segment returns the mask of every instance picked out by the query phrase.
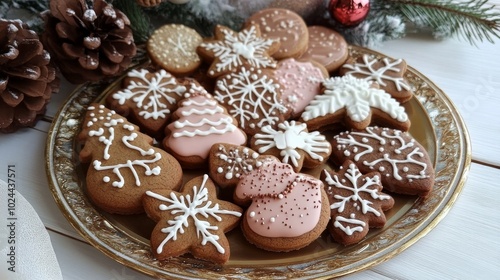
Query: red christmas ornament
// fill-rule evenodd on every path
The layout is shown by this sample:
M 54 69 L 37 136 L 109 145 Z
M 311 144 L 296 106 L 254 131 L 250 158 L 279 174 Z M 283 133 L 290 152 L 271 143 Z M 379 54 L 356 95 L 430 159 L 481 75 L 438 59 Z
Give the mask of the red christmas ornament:
M 329 8 L 329 12 L 332 17 L 338 22 L 343 25 L 347 27 L 352 27 L 357 25 L 363 21 L 367 16 L 370 8 L 370 4 L 369 0 L 330 0 Z

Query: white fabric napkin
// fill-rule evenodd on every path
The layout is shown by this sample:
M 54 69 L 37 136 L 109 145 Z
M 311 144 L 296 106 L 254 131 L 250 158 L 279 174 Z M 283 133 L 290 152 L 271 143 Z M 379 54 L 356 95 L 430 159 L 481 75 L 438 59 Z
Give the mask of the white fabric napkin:
M 19 280 L 33 280 L 40 279 L 63 280 L 62 274 L 52 246 L 48 232 L 34 209 L 28 201 L 17 191 L 10 192 L 8 186 L 4 181 L 0 180 L 0 270 L 0 279 Z

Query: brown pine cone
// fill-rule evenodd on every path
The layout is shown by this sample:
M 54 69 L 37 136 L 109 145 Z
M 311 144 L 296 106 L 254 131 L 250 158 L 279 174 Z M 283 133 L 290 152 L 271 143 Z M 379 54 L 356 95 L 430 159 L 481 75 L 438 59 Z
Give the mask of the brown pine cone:
M 97 81 L 105 78 L 117 76 L 127 69 L 137 49 L 134 43 L 130 22 L 126 15 L 109 4 L 102 0 L 50 0 L 50 12 L 45 14 L 45 30 L 41 39 L 66 79 L 72 83 L 82 83 L 88 81 Z
M 30 30 L 20 20 L 8 20 L 0 19 L 0 131 L 4 133 L 13 132 L 22 127 L 34 126 L 39 116 L 45 112 L 46 106 L 53 92 L 58 90 L 59 84 L 55 74 L 55 68 L 50 65 L 50 55 L 44 48 L 37 35 L 34 31 Z

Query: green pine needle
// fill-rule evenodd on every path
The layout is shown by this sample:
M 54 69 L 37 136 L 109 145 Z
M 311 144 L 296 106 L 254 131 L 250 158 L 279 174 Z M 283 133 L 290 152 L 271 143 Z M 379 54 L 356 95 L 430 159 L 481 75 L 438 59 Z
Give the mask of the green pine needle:
M 419 26 L 427 26 L 436 30 L 444 26 L 448 26 L 451 35 L 456 35 L 474 45 L 478 41 L 482 42 L 485 39 L 493 43 L 493 37 L 500 38 L 500 13 L 495 12 L 495 6 L 487 4 L 488 0 L 471 0 L 464 2 L 458 2 L 451 0 L 385 0 L 396 7 L 409 21 L 414 23 Z
M 128 0 L 116 0 L 112 2 L 115 7 L 127 15 L 131 23 L 131 27 L 134 35 L 134 39 L 136 43 L 143 43 L 147 41 L 153 30 L 151 22 L 149 17 L 143 9 L 138 5 L 136 1 Z

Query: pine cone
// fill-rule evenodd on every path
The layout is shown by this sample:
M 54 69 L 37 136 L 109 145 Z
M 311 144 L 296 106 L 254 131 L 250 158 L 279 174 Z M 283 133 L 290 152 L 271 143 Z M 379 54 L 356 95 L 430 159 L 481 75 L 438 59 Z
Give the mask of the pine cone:
M 8 20 L 0 19 L 0 131 L 5 133 L 13 132 L 22 127 L 32 126 L 37 122 L 37 117 L 44 113 L 47 104 L 50 98 L 52 93 L 58 89 L 58 79 L 56 79 L 55 68 L 50 65 L 50 55 L 43 47 L 37 34 L 31 30 L 19 20 Z
M 72 83 L 82 83 L 88 81 L 97 81 L 105 78 L 117 76 L 127 69 L 137 49 L 134 43 L 130 22 L 126 15 L 109 4 L 102 0 L 50 0 L 50 12 L 45 14 L 45 31 L 42 36 L 43 42 L 57 64 L 65 78 Z

